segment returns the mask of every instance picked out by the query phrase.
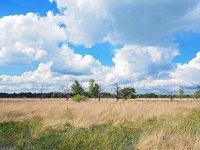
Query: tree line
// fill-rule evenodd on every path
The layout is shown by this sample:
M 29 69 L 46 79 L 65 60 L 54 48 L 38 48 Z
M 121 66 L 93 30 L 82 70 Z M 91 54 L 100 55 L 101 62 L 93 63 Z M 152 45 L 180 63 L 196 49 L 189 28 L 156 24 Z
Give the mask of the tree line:
M 102 88 L 101 84 L 97 83 L 96 83 L 94 79 L 90 79 L 89 82 L 88 90 L 86 91 L 83 87 L 78 80 L 74 81 L 72 85 L 70 86 L 67 84 L 64 85 L 63 90 L 62 92 L 51 92 L 45 93 L 42 85 L 41 89 L 40 87 L 40 92 L 36 93 L 27 92 L 15 93 L 0 93 L 0 98 L 38 98 L 42 99 L 47 98 L 66 98 L 67 101 L 70 98 L 74 99 L 75 101 L 79 101 L 84 100 L 88 98 L 95 98 L 99 100 L 100 102 L 101 98 L 116 98 L 117 102 L 120 99 L 124 99 L 145 98 L 169 98 L 173 101 L 173 98 L 200 98 L 200 86 L 197 86 L 197 91 L 192 95 L 186 95 L 184 91 L 184 88 L 182 87 L 179 88 L 179 93 L 175 95 L 176 94 L 160 94 L 160 95 L 153 93 L 137 94 L 135 88 L 133 87 L 121 87 L 118 82 L 113 84 L 112 91 L 114 92 L 106 92 L 102 90 Z

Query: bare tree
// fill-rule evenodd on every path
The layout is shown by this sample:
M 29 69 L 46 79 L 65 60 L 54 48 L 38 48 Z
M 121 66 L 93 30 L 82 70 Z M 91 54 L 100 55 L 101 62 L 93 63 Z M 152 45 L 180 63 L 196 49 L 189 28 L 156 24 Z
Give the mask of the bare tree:
M 44 88 L 44 86 L 42 84 L 40 87 L 40 100 L 42 100 L 44 96 L 43 94 Z
M 98 97 L 98 101 L 102 100 L 101 99 L 101 84 L 97 84 L 97 82 L 95 85 L 95 89 L 97 97 Z
M 170 94 L 170 101 L 174 101 L 173 100 L 174 97 L 172 91 Z
M 118 83 L 116 83 L 118 82 L 114 83 L 114 90 L 116 94 L 117 102 L 119 99 L 119 94 L 120 88 Z
M 71 91 L 70 88 L 71 87 L 67 84 L 65 84 L 64 87 L 64 92 L 67 102 L 69 100 Z
M 170 95 L 170 101 L 174 101 L 172 100 L 175 99 L 176 95 L 175 97 L 175 92 L 171 91 L 169 95 Z

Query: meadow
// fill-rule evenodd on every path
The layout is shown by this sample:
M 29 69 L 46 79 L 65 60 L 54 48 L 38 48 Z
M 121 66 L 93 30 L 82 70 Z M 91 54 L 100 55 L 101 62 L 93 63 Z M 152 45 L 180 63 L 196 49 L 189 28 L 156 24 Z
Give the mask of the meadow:
M 192 99 L 175 99 L 173 102 L 168 99 L 146 99 L 124 100 L 117 101 L 114 99 L 103 99 L 100 101 L 92 99 L 86 102 L 78 102 L 67 101 L 64 99 L 47 99 L 43 100 L 35 99 L 25 99 L 0 99 L 0 149 L 84 149 L 100 149 L 104 150 L 117 149 L 179 149 L 200 149 L 200 102 Z

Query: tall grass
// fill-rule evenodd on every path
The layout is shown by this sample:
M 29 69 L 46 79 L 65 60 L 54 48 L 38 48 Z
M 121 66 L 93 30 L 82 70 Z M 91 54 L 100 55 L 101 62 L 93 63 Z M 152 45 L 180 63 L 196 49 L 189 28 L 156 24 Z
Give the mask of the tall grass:
M 107 150 L 118 149 L 194 149 L 200 149 L 200 114 L 199 103 L 191 101 L 179 102 L 172 102 L 160 101 L 156 102 L 146 101 L 121 101 L 117 102 L 113 101 L 104 101 L 100 102 L 94 101 L 75 103 L 76 102 L 54 101 L 39 101 L 35 102 L 19 102 L 3 103 L 0 110 L 1 114 L 0 133 L 0 149 L 12 148 L 17 149 L 98 149 L 103 149 Z

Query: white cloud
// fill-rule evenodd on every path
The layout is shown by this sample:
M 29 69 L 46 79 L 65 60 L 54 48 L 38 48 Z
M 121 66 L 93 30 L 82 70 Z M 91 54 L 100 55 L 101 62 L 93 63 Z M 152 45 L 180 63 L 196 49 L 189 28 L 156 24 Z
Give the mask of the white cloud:
M 147 78 L 156 76 L 154 77 L 156 78 L 163 77 L 163 73 L 165 73 L 173 68 L 172 59 L 179 54 L 178 50 L 169 48 L 148 46 L 147 47 L 136 45 L 125 45 L 122 49 L 118 49 L 115 53 L 115 57 L 113 59 L 113 63 L 114 61 L 115 65 L 113 69 L 113 73 L 117 76 L 123 81 L 131 81 L 133 82 L 146 79 Z
M 60 41 L 66 40 L 66 35 L 64 29 L 59 27 L 60 19 L 60 15 L 54 16 L 51 12 L 47 12 L 47 17 L 41 17 L 33 13 L 29 13 L 25 15 L 21 15 L 7 16 L 0 18 L 0 65 L 11 64 L 9 65 L 16 64 L 22 64 L 31 63 L 31 61 L 43 59 L 46 54 L 52 51 L 57 47 L 57 43 Z
M 52 62 L 45 64 L 43 63 L 39 64 L 38 68 L 34 71 L 33 72 L 31 71 L 23 73 L 21 76 L 17 76 L 3 75 L 0 76 L 0 80 L 1 84 L 13 85 L 22 84 L 38 84 L 47 83 L 47 85 L 49 81 L 52 77 L 52 73 L 51 70 Z
M 87 55 L 83 56 L 79 54 L 77 54 L 70 48 L 66 45 L 62 45 L 62 46 L 57 52 L 57 56 L 53 60 L 54 64 L 53 67 L 55 71 L 65 74 L 75 74 L 79 75 L 88 74 L 86 75 L 92 74 L 106 67 L 102 66 L 101 63 L 92 56 L 91 55 Z
M 19 76 L 1 75 L 0 78 L 0 89 L 7 91 L 34 91 L 38 92 L 41 84 L 47 85 L 46 90 L 62 91 L 62 86 L 66 83 L 71 84 L 74 80 L 78 80 L 86 87 L 88 84 L 89 79 L 94 78 L 98 83 L 102 83 L 103 89 L 107 91 L 112 86 L 114 82 L 120 82 L 120 86 L 134 86 L 138 91 L 155 92 L 164 92 L 166 94 L 170 92 L 177 92 L 179 87 L 179 86 L 190 87 L 198 85 L 200 81 L 197 77 L 200 73 L 200 53 L 198 53 L 196 57 L 187 63 L 185 64 L 177 64 L 177 66 L 173 66 L 172 60 L 178 53 L 177 51 L 169 48 L 157 47 L 143 47 L 135 45 L 126 45 L 121 49 L 115 50 L 115 56 L 113 59 L 115 66 L 111 67 L 106 67 L 96 63 L 100 66 L 93 66 L 93 68 L 97 70 L 89 74 L 74 75 L 66 74 L 59 74 L 53 71 L 53 62 L 45 63 L 41 63 L 35 71 L 26 72 Z M 70 56 L 78 58 L 78 61 L 84 61 L 84 57 L 73 53 L 69 48 L 65 47 L 64 50 L 68 49 L 66 53 L 72 53 Z M 71 64 L 71 66 L 76 66 L 75 64 Z M 85 61 L 90 63 L 90 58 L 89 61 Z
M 168 91 L 177 92 L 180 85 L 181 86 L 188 88 L 193 88 L 199 85 L 200 84 L 200 80 L 198 77 L 200 73 L 200 52 L 198 52 L 195 58 L 194 58 L 190 61 L 188 63 L 182 64 L 177 64 L 177 67 L 172 70 L 170 70 L 169 75 L 165 78 L 158 79 L 154 78 L 150 78 L 136 83 L 134 83 L 134 86 L 139 88 L 142 89 L 157 89 L 161 91 L 164 89 Z
M 176 69 L 176 70 L 171 73 L 170 76 L 175 79 L 180 80 L 180 84 L 182 84 L 188 86 L 192 86 L 199 85 L 200 83 L 200 78 L 198 78 L 198 77 L 200 73 L 200 52 L 198 52 L 195 58 L 190 61 L 187 63 L 183 64 L 179 64 Z
M 58 8 L 63 11 L 65 18 L 64 22 L 67 24 L 69 30 L 67 30 L 69 37 L 70 41 L 76 44 L 83 44 L 87 46 L 90 46 L 97 42 L 108 41 L 113 43 L 134 44 L 159 44 L 166 38 L 168 38 L 177 32 L 184 31 L 197 31 L 196 27 L 197 28 L 200 22 L 198 17 L 200 4 L 198 0 L 175 0 L 162 1 L 158 0 L 151 1 L 147 0 L 143 1 L 139 0 L 126 0 L 124 1 L 118 0 L 55 0 L 53 1 L 57 2 Z
M 199 21 L 200 4 L 198 0 L 178 0 L 158 1 L 160 0 L 151 1 L 127 0 L 123 1 L 117 0 L 55 0 L 63 13 L 55 15 L 49 12 L 43 17 L 33 13 L 29 13 L 25 15 L 21 15 L 7 16 L 0 18 L 0 66 L 17 64 L 21 65 L 37 61 L 41 63 L 35 71 L 26 72 L 18 76 L 4 75 L 0 75 L 0 89 L 10 91 L 37 90 L 39 84 L 46 83 L 49 89 L 61 86 L 68 82 L 70 83 L 75 80 L 79 80 L 85 85 L 87 85 L 88 80 L 92 78 L 106 87 L 111 85 L 115 82 L 119 82 L 123 85 L 132 85 L 139 89 L 177 89 L 179 85 L 190 86 L 199 84 L 200 80 L 196 78 L 200 72 L 200 53 L 193 59 L 189 62 L 184 64 L 175 64 L 171 61 L 179 54 L 177 48 L 167 47 L 160 44 L 164 38 L 167 38 L 178 32 L 183 30 L 188 31 L 200 32 Z M 108 67 L 103 65 L 91 55 L 84 55 L 78 54 L 66 44 L 59 44 L 70 42 L 74 44 L 82 44 L 88 47 L 100 42 L 108 41 L 114 44 L 124 44 L 123 48 L 115 50 L 113 59 L 114 67 Z M 66 28 L 60 25 L 64 23 Z

